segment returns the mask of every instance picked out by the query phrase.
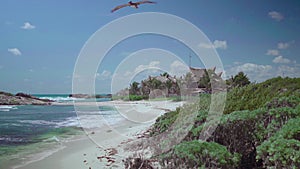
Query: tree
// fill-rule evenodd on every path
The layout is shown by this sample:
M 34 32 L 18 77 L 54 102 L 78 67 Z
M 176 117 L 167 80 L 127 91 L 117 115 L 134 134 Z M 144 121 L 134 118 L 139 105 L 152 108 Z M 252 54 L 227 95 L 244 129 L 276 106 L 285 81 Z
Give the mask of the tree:
M 229 86 L 236 87 L 240 87 L 245 86 L 249 84 L 250 84 L 249 78 L 248 78 L 246 74 L 243 73 L 245 72 L 239 72 L 238 74 L 233 77 L 233 76 L 228 80 L 226 82 Z
M 167 72 L 163 72 L 165 73 L 161 74 L 161 76 L 168 77 L 169 77 L 169 74 Z
M 135 81 L 136 82 L 133 82 L 130 86 L 129 93 L 133 95 L 139 95 L 140 93 L 139 83 Z

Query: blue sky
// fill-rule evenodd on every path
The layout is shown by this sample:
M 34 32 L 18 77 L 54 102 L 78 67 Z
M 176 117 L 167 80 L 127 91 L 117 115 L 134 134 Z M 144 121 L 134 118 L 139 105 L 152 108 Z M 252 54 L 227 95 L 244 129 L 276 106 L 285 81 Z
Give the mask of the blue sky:
M 141 5 L 139 9 L 127 8 L 111 13 L 110 10 L 117 5 L 128 2 L 124 0 L 67 0 L 63 1 L 53 0 L 28 0 L 24 1 L 18 0 L 1 0 L 0 5 L 0 90 L 16 93 L 20 91 L 30 93 L 71 93 L 74 67 L 78 56 L 86 41 L 99 29 L 114 20 L 127 15 L 143 12 L 160 12 L 175 15 L 189 21 L 205 33 L 212 43 L 199 45 L 199 47 L 216 49 L 223 64 L 226 76 L 234 75 L 239 71 L 243 71 L 249 76 L 250 80 L 259 82 L 272 77 L 281 76 L 299 77 L 300 71 L 300 1 L 296 0 L 267 0 L 263 1 L 257 0 L 246 1 L 234 0 L 220 1 L 214 0 L 210 1 L 194 0 L 185 1 L 181 0 L 157 0 L 157 4 Z M 107 55 L 97 70 L 96 79 L 96 93 L 110 93 L 111 87 L 111 80 L 117 67 L 133 52 L 147 48 L 159 48 L 173 53 L 188 65 L 188 55 L 192 54 L 192 66 L 199 68 L 204 66 L 188 48 L 176 40 L 166 37 L 155 35 L 141 35 L 126 40 L 116 45 Z M 163 65 L 155 60 L 149 61 L 144 60 L 138 67 L 153 65 Z M 178 70 L 180 66 L 170 61 L 169 65 Z

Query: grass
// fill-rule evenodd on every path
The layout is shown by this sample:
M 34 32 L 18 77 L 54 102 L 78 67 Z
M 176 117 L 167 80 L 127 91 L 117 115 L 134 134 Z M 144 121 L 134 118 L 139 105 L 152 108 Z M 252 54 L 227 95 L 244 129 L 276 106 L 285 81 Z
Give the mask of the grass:
M 277 77 L 258 84 L 253 84 L 243 87 L 235 88 L 228 92 L 226 104 L 224 112 L 216 129 L 208 139 L 207 142 L 198 142 L 199 136 L 205 125 L 210 125 L 205 123 L 210 105 L 212 96 L 208 94 L 200 95 L 199 103 L 189 105 L 165 114 L 158 118 L 152 128 L 151 136 L 154 136 L 164 132 L 183 114 L 196 113 L 193 126 L 185 139 L 171 150 L 161 156 L 161 164 L 174 164 L 173 167 L 194 168 L 198 167 L 211 168 L 259 168 L 263 167 L 268 168 L 286 168 L 287 164 L 293 168 L 299 166 L 300 156 L 300 126 L 299 122 L 300 114 L 300 78 L 283 78 Z M 228 160 L 229 157 L 236 160 Z M 228 163 L 223 163 L 223 159 Z

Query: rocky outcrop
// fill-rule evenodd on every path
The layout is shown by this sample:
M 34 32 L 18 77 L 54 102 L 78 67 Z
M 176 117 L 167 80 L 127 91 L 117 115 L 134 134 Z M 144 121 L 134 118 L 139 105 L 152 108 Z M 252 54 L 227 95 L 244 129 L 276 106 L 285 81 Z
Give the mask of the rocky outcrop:
M 0 105 L 50 105 L 53 101 L 46 99 L 42 99 L 32 96 L 28 94 L 22 93 L 17 93 L 16 95 L 10 94 L 12 93 L 0 92 Z

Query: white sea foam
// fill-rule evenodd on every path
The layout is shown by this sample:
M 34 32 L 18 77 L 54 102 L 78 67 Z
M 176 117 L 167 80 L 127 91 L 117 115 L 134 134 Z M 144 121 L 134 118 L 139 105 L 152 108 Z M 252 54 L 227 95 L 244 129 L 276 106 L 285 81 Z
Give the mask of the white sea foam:
M 64 120 L 65 121 L 58 122 L 56 123 L 56 127 L 60 128 L 61 127 L 70 127 L 74 126 L 76 127 L 80 127 L 79 120 L 78 122 L 77 116 L 73 117 L 70 117 Z
M 40 125 L 55 125 L 58 123 L 53 121 L 39 120 L 21 120 L 18 122 L 23 123 L 33 124 Z
M 87 111 L 85 112 L 78 112 L 78 118 L 77 118 L 80 125 L 80 127 L 82 127 L 86 129 L 100 128 L 104 126 L 105 125 L 117 125 L 120 121 L 124 120 L 124 117 L 119 114 L 115 111 L 109 111 L 91 112 Z
M 75 101 L 86 100 L 84 98 L 80 98 L 66 97 L 40 97 L 40 99 L 46 99 L 58 102 L 62 102 Z
M 17 106 L 5 105 L 0 105 L 0 111 L 9 111 L 14 109 L 18 109 Z

